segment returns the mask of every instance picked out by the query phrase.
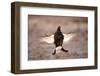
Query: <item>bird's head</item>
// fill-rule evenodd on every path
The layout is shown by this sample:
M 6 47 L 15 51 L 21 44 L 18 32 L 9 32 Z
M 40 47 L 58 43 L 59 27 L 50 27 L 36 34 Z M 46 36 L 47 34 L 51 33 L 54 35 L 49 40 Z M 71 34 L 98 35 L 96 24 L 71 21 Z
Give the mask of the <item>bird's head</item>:
M 61 31 L 61 26 L 58 26 L 57 31 Z

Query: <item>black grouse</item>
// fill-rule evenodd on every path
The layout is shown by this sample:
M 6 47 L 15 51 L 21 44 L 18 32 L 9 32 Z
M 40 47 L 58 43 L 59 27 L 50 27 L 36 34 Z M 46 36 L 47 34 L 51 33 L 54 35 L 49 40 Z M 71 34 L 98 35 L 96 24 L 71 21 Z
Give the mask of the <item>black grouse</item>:
M 54 43 L 56 48 L 58 47 L 61 47 L 61 51 L 68 52 L 68 50 L 66 50 L 62 47 L 64 38 L 63 32 L 62 34 L 61 29 L 60 25 L 57 29 L 57 30 L 54 34 Z M 56 54 L 56 49 L 55 49 L 53 53 L 51 54 L 54 55 Z

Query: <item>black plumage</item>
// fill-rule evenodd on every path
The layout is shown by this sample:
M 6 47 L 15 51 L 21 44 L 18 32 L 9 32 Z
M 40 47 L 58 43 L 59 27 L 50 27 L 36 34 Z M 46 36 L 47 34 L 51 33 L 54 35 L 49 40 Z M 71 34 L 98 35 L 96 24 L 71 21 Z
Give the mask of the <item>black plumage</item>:
M 54 34 L 54 43 L 56 48 L 58 47 L 61 46 L 62 48 L 61 49 L 62 51 L 67 52 L 69 51 L 67 50 L 66 50 L 62 47 L 64 38 L 64 36 L 62 32 L 61 33 L 61 28 L 60 25 L 57 29 L 57 30 Z M 56 53 L 56 49 L 55 49 L 53 53 L 51 54 L 55 55 Z
M 63 32 L 62 34 L 61 29 L 60 25 L 57 29 L 57 30 L 54 34 L 54 43 L 56 47 L 61 46 L 62 46 L 64 37 Z

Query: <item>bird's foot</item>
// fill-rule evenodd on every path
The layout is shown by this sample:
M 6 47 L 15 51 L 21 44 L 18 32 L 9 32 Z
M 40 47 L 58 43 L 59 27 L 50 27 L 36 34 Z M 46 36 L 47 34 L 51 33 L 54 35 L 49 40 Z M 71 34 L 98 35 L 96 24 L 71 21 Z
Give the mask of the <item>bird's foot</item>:
M 55 51 L 51 54 L 54 55 L 56 54 L 56 51 Z
M 52 55 L 55 55 L 57 53 L 53 52 Z
M 64 48 L 60 49 L 64 52 L 68 52 L 69 51 L 64 49 Z

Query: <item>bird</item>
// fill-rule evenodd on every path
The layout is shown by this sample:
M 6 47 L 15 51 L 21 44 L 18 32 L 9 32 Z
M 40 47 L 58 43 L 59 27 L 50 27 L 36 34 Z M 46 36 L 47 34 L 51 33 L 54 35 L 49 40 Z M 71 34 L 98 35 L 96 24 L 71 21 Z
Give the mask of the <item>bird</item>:
M 71 33 L 65 34 L 61 32 L 61 26 L 58 26 L 56 32 L 53 34 L 49 36 L 41 38 L 40 41 L 40 42 L 44 42 L 48 44 L 54 44 L 55 46 L 55 48 L 52 54 L 53 55 L 55 55 L 57 50 L 60 50 L 64 52 L 68 52 L 69 51 L 63 48 L 63 43 L 68 43 L 76 34 L 75 33 Z
M 54 34 L 54 43 L 56 48 L 52 54 L 53 55 L 55 55 L 58 48 L 59 49 L 62 51 L 67 52 L 69 51 L 67 50 L 65 50 L 62 45 L 63 45 L 64 36 L 62 32 L 61 31 L 61 26 L 58 26 L 58 27 L 55 33 Z

